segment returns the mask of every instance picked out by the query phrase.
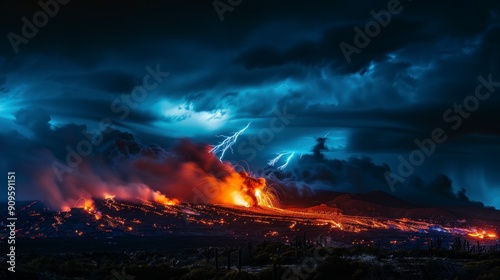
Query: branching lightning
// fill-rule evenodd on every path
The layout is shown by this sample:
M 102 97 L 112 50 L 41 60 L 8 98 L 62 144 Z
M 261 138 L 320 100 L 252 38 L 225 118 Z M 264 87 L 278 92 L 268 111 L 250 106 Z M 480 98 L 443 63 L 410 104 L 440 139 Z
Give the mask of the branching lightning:
M 282 156 L 287 154 L 289 153 L 281 153 L 279 154 L 278 155 L 278 156 L 268 162 L 269 167 L 270 166 L 274 166 L 279 160 Z
M 225 139 L 217 145 L 213 147 L 210 151 L 211 154 L 212 152 L 215 156 L 216 155 L 220 153 L 220 157 L 219 158 L 221 162 L 225 154 L 228 149 L 232 151 L 233 153 L 232 147 L 236 142 L 238 137 L 248 128 L 251 123 L 248 123 L 246 127 L 235 133 L 231 136 L 227 136 L 221 135 L 216 137 L 225 137 Z
M 285 155 L 289 155 L 284 164 L 278 167 L 279 170 L 284 170 L 282 169 L 286 168 L 293 156 L 294 156 L 295 152 L 287 152 L 285 153 L 281 153 L 279 154 L 273 159 L 268 162 L 268 165 L 273 166 L 280 160 L 280 158 L 284 156 Z
M 287 158 L 286 162 L 282 165 L 277 168 L 280 170 L 282 170 L 286 168 L 293 156 L 294 156 L 295 152 L 292 152 L 288 158 Z

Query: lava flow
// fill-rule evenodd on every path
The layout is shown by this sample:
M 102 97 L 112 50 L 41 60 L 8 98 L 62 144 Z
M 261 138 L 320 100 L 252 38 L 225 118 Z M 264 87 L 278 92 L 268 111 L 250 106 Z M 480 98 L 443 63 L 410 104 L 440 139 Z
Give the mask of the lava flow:
M 90 169 L 83 169 L 67 176 L 64 182 L 65 191 L 51 190 L 55 198 L 47 201 L 48 206 L 36 201 L 24 207 L 21 214 L 19 235 L 31 238 L 85 236 L 91 237 L 108 236 L 125 236 L 205 235 L 225 237 L 272 238 L 288 242 L 299 234 L 307 232 L 311 236 L 320 236 L 350 244 L 363 244 L 368 240 L 391 238 L 391 244 L 412 244 L 435 235 L 451 237 L 458 237 L 497 242 L 500 225 L 496 219 L 486 220 L 481 217 L 495 217 L 499 211 L 482 208 L 463 214 L 451 209 L 440 209 L 433 218 L 434 208 L 420 208 L 410 205 L 396 206 L 402 202 L 392 203 L 395 198 L 388 194 L 376 195 L 378 203 L 354 200 L 355 196 L 337 194 L 334 201 L 319 202 L 313 207 L 307 202 L 308 198 L 304 197 L 292 209 L 287 200 L 291 189 L 285 185 L 279 192 L 264 178 L 256 178 L 245 171 L 238 171 L 229 162 L 223 162 L 213 154 L 210 146 L 194 144 L 184 140 L 171 155 L 159 157 L 152 156 L 130 157 L 116 164 L 116 172 L 99 171 L 99 176 Z M 120 178 L 115 174 L 121 171 L 134 170 L 133 176 L 126 173 Z M 58 212 L 49 211 L 48 207 L 62 209 Z
M 205 182 L 211 187 L 217 190 L 206 203 L 192 203 L 175 198 L 171 198 L 148 187 L 143 186 L 140 193 L 133 200 L 127 192 L 105 193 L 99 198 L 80 198 L 74 206 L 80 206 L 93 222 L 88 221 L 98 232 L 111 233 L 120 230 L 129 234 L 161 234 L 166 231 L 170 234 L 175 234 L 174 229 L 185 232 L 177 219 L 182 218 L 196 234 L 207 231 L 213 232 L 218 230 L 222 233 L 228 231 L 247 235 L 252 232 L 256 236 L 288 239 L 299 231 L 309 231 L 317 234 L 338 235 L 346 236 L 364 234 L 370 235 L 383 233 L 387 234 L 396 232 L 412 240 L 419 235 L 436 234 L 450 236 L 458 236 L 486 240 L 497 240 L 496 227 L 483 223 L 465 224 L 460 220 L 449 220 L 435 221 L 411 218 L 393 218 L 358 216 L 342 214 L 343 210 L 332 206 L 323 205 L 307 208 L 282 208 L 276 190 L 268 186 L 265 178 L 254 178 L 244 171 L 236 172 L 230 164 L 218 162 L 222 167 L 226 168 L 226 173 L 219 178 L 215 176 L 205 177 Z M 130 213 L 142 213 L 139 217 Z M 77 235 L 82 236 L 84 231 L 79 231 Z
M 343 215 L 339 209 L 323 205 L 318 207 L 285 209 L 276 207 L 244 206 L 229 204 L 193 204 L 181 203 L 173 205 L 144 200 L 132 203 L 109 196 L 105 199 L 95 199 L 92 205 L 88 205 L 84 208 L 74 208 L 67 212 L 51 212 L 38 202 L 34 202 L 24 207 L 21 212 L 22 222 L 20 226 L 19 236 L 33 238 L 60 237 L 87 237 L 91 238 L 129 236 L 216 236 L 220 238 L 248 238 L 257 240 L 270 239 L 292 242 L 297 235 L 307 235 L 327 242 L 340 242 L 346 244 L 371 244 L 375 242 L 385 242 L 402 246 L 416 246 L 427 241 L 429 237 L 440 236 L 450 245 L 456 237 L 481 240 L 482 244 L 492 245 L 499 241 L 494 227 L 477 223 L 465 224 L 461 221 L 451 222 L 441 222 L 402 218 L 390 218 Z
M 248 175 L 245 171 L 242 171 L 226 178 L 226 184 L 232 186 L 227 192 L 221 194 L 221 198 L 217 199 L 221 202 L 238 206 L 251 207 L 269 207 L 267 208 L 279 207 L 279 200 L 275 190 L 267 185 L 265 178 L 260 178 L 256 179 Z M 141 196 L 136 197 L 136 201 L 152 201 L 159 204 L 172 206 L 174 205 L 178 205 L 182 202 L 175 198 L 170 198 L 166 196 L 158 191 L 149 191 L 149 188 L 146 188 L 147 192 Z M 91 198 L 80 197 L 75 203 L 73 208 L 82 208 L 86 211 L 92 213 L 95 209 L 92 197 Z M 130 200 L 128 196 L 104 193 L 101 197 L 106 200 L 118 198 L 121 199 Z

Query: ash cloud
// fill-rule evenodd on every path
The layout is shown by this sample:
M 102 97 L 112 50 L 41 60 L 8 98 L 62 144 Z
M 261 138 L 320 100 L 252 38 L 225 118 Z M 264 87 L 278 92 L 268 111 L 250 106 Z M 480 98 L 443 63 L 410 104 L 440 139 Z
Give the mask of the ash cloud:
M 77 166 L 71 166 L 68 162 L 68 147 L 77 147 L 80 142 L 89 140 L 82 132 L 88 130 L 85 125 L 70 124 L 60 127 L 50 126 L 50 114 L 39 108 L 25 108 L 15 113 L 16 122 L 30 131 L 32 135 L 29 139 L 15 131 L 0 134 L 1 149 L 6 158 L 0 161 L 1 167 L 19 171 L 19 199 L 39 199 L 44 201 L 54 210 L 65 210 L 72 207 L 81 207 L 81 197 L 90 202 L 93 198 L 103 198 L 110 196 L 126 200 L 147 200 L 162 203 L 194 202 L 199 203 L 243 203 L 250 201 L 249 205 L 256 204 L 256 199 L 250 190 L 254 187 L 264 187 L 265 181 L 251 179 L 247 173 L 239 172 L 229 163 L 220 162 L 218 158 L 210 153 L 211 146 L 207 144 L 197 144 L 184 138 L 169 149 L 156 144 L 144 145 L 131 134 L 117 130 L 102 134 L 102 142 L 94 147 L 90 155 L 82 157 Z M 20 150 L 24 151 L 19 157 L 15 154 Z M 59 168 L 54 169 L 54 162 Z

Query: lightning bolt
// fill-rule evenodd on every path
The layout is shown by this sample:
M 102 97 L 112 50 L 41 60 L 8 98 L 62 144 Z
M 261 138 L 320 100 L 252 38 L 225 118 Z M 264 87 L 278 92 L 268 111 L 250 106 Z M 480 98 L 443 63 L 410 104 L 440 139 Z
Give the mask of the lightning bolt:
M 286 168 L 290 161 L 293 156 L 294 156 L 295 152 L 292 152 L 288 158 L 287 158 L 286 162 L 282 165 L 277 168 L 280 170 L 284 170 Z
M 215 155 L 219 154 L 220 152 L 220 156 L 219 158 L 221 162 L 225 154 L 228 149 L 232 151 L 233 153 L 232 147 L 236 142 L 238 137 L 248 128 L 251 123 L 252 122 L 248 123 L 246 127 L 235 133 L 231 136 L 227 136 L 221 135 L 216 137 L 225 137 L 225 139 L 217 145 L 212 148 L 209 152 L 214 154 Z
M 286 168 L 293 156 L 294 156 L 295 152 L 286 152 L 284 153 L 280 153 L 273 159 L 268 162 L 268 165 L 273 166 L 277 163 L 280 159 L 281 158 L 286 155 L 289 155 L 284 164 L 278 167 L 279 170 L 284 170 L 282 169 Z
M 268 162 L 269 167 L 270 166 L 273 166 L 278 162 L 281 157 L 287 154 L 290 154 L 288 153 L 282 153 L 278 154 L 278 156 Z

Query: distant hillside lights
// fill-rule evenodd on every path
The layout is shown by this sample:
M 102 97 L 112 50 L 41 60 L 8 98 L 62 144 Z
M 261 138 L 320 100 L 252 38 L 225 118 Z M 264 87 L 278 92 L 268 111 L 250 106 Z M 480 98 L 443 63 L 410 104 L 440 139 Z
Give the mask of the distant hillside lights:
M 40 5 L 41 10 L 34 13 L 31 21 L 26 17 L 22 17 L 21 20 L 23 22 L 23 26 L 21 28 L 21 36 L 13 32 L 8 32 L 7 37 L 16 55 L 19 51 L 19 46 L 22 44 L 28 44 L 29 40 L 33 38 L 37 35 L 39 28 L 43 28 L 48 24 L 49 18 L 53 18 L 58 14 L 60 6 L 58 5 L 66 5 L 71 0 L 49 0 L 44 2 L 42 0 L 38 2 L 39 7 Z
M 418 148 L 410 152 L 409 157 L 398 156 L 399 164 L 397 170 L 397 174 L 387 171 L 384 174 L 386 181 L 393 193 L 396 184 L 404 181 L 415 172 L 415 168 L 423 164 L 427 158 L 433 155 L 436 149 L 437 144 L 443 144 L 448 138 L 448 136 L 443 128 L 437 127 L 431 133 L 430 137 L 422 140 L 416 139 L 413 141 Z M 492 74 L 489 74 L 486 80 L 482 75 L 477 77 L 479 83 L 475 89 L 475 93 L 464 98 L 462 104 L 453 104 L 452 109 L 446 110 L 443 114 L 443 119 L 445 123 L 450 124 L 452 130 L 456 130 L 460 128 L 464 120 L 470 117 L 472 112 L 478 110 L 481 101 L 487 100 L 495 90 L 496 87 L 500 87 L 500 82 L 493 81 Z

